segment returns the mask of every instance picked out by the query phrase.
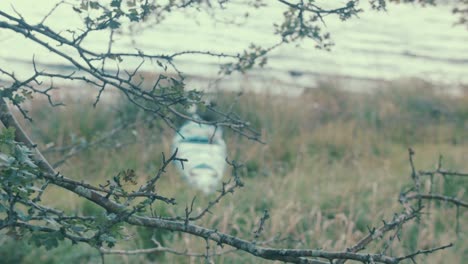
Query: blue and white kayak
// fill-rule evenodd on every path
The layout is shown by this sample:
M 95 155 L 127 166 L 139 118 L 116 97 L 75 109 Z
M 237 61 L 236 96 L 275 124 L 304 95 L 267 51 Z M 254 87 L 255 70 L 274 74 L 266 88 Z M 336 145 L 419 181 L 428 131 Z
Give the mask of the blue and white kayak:
M 177 157 L 189 160 L 184 162 L 183 166 L 178 162 L 175 163 L 181 172 L 183 177 L 187 180 L 189 184 L 207 194 L 212 192 L 219 187 L 223 177 L 226 166 L 225 157 L 226 159 L 226 144 L 222 137 L 222 130 L 210 125 L 200 124 L 190 121 L 184 124 L 175 135 L 172 146 L 173 150 L 178 149 Z

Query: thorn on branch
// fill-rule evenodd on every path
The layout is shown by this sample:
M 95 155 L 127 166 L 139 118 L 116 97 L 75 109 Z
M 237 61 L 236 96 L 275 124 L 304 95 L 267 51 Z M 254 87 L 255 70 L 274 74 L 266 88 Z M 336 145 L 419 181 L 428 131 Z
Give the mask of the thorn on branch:
M 263 216 L 261 217 L 258 228 L 254 232 L 254 238 L 253 243 L 257 243 L 256 242 L 259 237 L 261 233 L 264 229 L 265 222 L 270 218 L 270 216 L 268 212 L 268 210 L 264 210 Z

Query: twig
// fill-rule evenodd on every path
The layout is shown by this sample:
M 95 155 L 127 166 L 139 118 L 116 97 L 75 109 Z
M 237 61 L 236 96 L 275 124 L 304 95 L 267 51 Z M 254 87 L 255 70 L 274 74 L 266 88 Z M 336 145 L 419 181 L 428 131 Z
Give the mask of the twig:
M 437 200 L 452 203 L 457 206 L 468 208 L 468 203 L 454 197 L 445 196 L 437 194 L 414 194 L 412 195 L 406 196 L 406 199 L 410 200 L 413 199 L 420 199 L 433 200 Z

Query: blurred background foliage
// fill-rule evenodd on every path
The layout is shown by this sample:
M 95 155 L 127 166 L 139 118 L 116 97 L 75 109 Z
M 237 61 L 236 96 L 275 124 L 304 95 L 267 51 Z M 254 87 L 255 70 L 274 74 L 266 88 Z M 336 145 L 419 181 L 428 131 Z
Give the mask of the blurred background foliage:
M 307 89 L 299 98 L 265 93 L 259 94 L 248 93 L 241 95 L 233 107 L 238 114 L 260 130 L 267 144 L 254 143 L 228 130 L 224 130 L 230 158 L 244 162 L 242 173 L 246 186 L 222 202 L 199 223 L 205 226 L 250 240 L 264 209 L 269 209 L 270 217 L 260 238 L 267 240 L 274 236 L 285 238 L 275 245 L 340 250 L 354 243 L 368 232 L 368 227 L 379 226 L 384 218 L 391 218 L 393 213 L 399 210 L 398 195 L 410 182 L 410 170 L 406 149 L 411 146 L 416 152 L 416 165 L 418 169 L 435 169 L 439 154 L 444 155 L 444 168 L 468 172 L 468 87 L 462 88 L 457 95 L 446 94 L 441 88 L 417 79 L 411 79 L 386 83 L 371 92 L 358 93 L 345 91 L 343 85 L 325 81 L 313 89 Z M 116 97 L 93 108 L 91 99 L 70 96 L 65 98 L 67 106 L 53 109 L 44 101 L 37 99 L 30 101 L 28 107 L 34 123 L 24 122 L 24 126 L 52 162 L 59 160 L 70 151 L 69 146 L 80 146 L 84 149 L 62 164 L 57 170 L 71 178 L 101 184 L 123 170 L 134 169 L 140 184 L 156 172 L 161 164 L 161 152 L 168 154 L 174 131 L 159 120 L 151 121 L 151 117 L 127 102 Z M 393 247 L 393 254 L 402 254 L 418 248 L 427 248 L 454 241 L 455 247 L 419 259 L 421 263 L 461 263 L 468 258 L 467 212 L 462 210 L 459 218 L 460 232 L 456 234 L 456 210 L 440 202 L 431 204 L 430 213 L 422 217 L 419 225 L 409 224 L 404 230 L 401 243 L 396 242 Z M 86 245 L 72 245 L 68 241 L 50 251 L 30 245 L 27 238 L 16 239 L 3 233 L 0 237 L 0 263 L 100 263 L 101 257 L 98 251 Z M 188 235 L 144 228 L 129 227 L 123 232 L 129 237 L 118 247 L 122 249 L 154 248 L 151 238 L 155 238 L 164 245 L 181 251 L 204 252 L 204 241 Z M 172 208 L 158 203 L 153 210 L 158 215 L 183 215 L 185 207 L 196 194 L 195 210 L 203 208 L 210 199 L 191 189 L 172 166 L 159 182 L 157 189 L 159 194 L 177 199 L 178 205 Z M 43 198 L 44 203 L 69 211 L 76 211 L 86 215 L 99 215 L 105 213 L 89 202 L 57 188 L 52 188 Z M 156 253 L 148 255 L 120 256 L 111 255 L 105 257 L 107 263 L 199 263 L 205 260 L 164 253 Z M 436 178 L 432 187 L 436 191 L 467 200 L 466 180 Z M 238 252 L 213 258 L 216 263 L 266 263 L 245 253 Z M 231 105 L 236 93 L 220 92 L 211 95 L 218 107 L 225 108 Z M 131 129 L 121 131 L 95 145 L 91 144 L 113 129 L 133 122 Z M 424 188 L 430 188 L 429 181 L 424 181 Z

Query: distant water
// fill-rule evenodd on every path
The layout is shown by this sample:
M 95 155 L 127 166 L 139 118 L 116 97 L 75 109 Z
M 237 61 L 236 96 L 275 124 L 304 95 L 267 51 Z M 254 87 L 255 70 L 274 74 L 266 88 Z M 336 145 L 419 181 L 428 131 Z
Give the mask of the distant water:
M 351 89 L 357 90 L 364 89 L 376 81 L 416 77 L 453 86 L 463 83 L 468 83 L 468 30 L 463 26 L 453 26 L 457 19 L 451 12 L 452 6 L 447 5 L 423 8 L 411 5 L 390 5 L 387 13 L 368 11 L 349 21 L 343 22 L 331 17 L 326 19 L 326 28 L 332 35 L 335 45 L 330 52 L 316 50 L 312 41 L 282 46 L 271 53 L 267 66 L 262 69 L 255 69 L 245 75 L 238 74 L 220 79 L 217 75 L 219 63 L 228 62 L 222 59 L 196 55 L 189 55 L 178 58 L 175 62 L 183 72 L 190 76 L 188 83 L 190 88 L 205 89 L 213 88 L 236 89 L 285 90 L 289 93 L 299 92 L 304 88 L 312 87 L 321 81 L 334 80 Z M 162 54 L 186 50 L 209 50 L 221 52 L 240 52 L 251 43 L 267 46 L 278 41 L 278 37 L 274 35 L 272 23 L 281 21 L 282 5 L 272 2 L 267 9 L 254 10 L 249 14 L 250 18 L 245 22 L 242 18 L 247 9 L 237 1 L 225 10 L 217 10 L 215 19 L 205 12 L 172 13 L 160 24 L 143 29 L 134 28 L 131 35 L 125 26 L 125 33 L 116 35 L 115 51 L 128 51 L 143 50 L 147 53 Z M 30 64 L 33 54 L 42 67 L 64 70 L 71 70 L 64 65 L 64 61 L 42 48 L 31 43 L 19 35 L 3 29 L 0 32 L 0 65 L 5 68 L 14 70 L 18 76 L 26 76 L 33 69 Z M 53 5 L 55 1 L 45 0 L 1 0 L 0 10 L 13 14 L 11 4 L 31 23 L 37 23 Z M 79 26 L 81 21 L 71 10 L 70 6 L 65 6 L 47 20 L 47 25 L 58 30 Z M 106 51 L 108 32 L 93 35 L 85 45 L 98 51 Z M 159 68 L 154 64 L 148 62 L 144 65 L 143 70 L 154 71 Z M 128 61 L 120 66 L 131 68 L 136 63 Z M 225 24 L 219 20 L 233 21 L 242 25 Z

